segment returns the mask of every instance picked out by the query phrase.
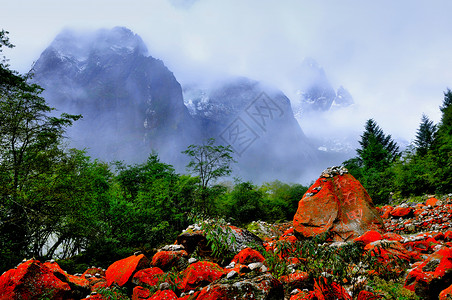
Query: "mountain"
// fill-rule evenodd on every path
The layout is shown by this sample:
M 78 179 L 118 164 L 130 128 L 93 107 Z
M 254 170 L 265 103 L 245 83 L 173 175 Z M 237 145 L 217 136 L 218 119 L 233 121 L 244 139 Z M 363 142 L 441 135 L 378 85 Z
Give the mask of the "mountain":
M 77 122 L 68 132 L 72 146 L 79 148 L 87 147 L 90 154 L 108 161 L 115 160 L 124 160 L 129 163 L 143 160 L 152 149 L 157 150 L 162 159 L 174 162 L 186 146 L 198 140 L 196 135 L 197 127 L 183 103 L 181 86 L 175 77 L 161 61 L 148 55 L 148 50 L 140 37 L 125 28 L 117 27 L 110 30 L 99 30 L 93 33 L 82 33 L 66 30 L 59 34 L 51 44 L 41 55 L 34 67 L 35 81 L 45 88 L 44 96 L 50 104 L 61 111 L 83 115 L 83 119 Z
M 149 55 L 147 48 L 141 38 L 126 28 L 118 27 L 109 30 L 104 29 L 89 33 L 82 33 L 66 30 L 59 34 L 51 44 L 41 55 L 34 67 L 34 80 L 44 88 L 44 98 L 59 111 L 83 115 L 83 119 L 70 128 L 67 134 L 70 139 L 70 146 L 87 150 L 90 155 L 105 161 L 122 160 L 128 163 L 141 162 L 155 149 L 163 161 L 174 165 L 178 171 L 183 171 L 187 158 L 180 152 L 191 144 L 199 144 L 212 137 L 219 143 L 233 146 L 238 163 L 233 175 L 256 182 L 278 179 L 290 181 L 308 180 L 307 173 L 317 161 L 317 150 L 311 145 L 294 117 L 289 100 L 280 90 L 246 78 L 230 78 L 207 87 L 193 86 L 182 88 L 172 72 L 159 60 Z
M 195 85 L 184 87 L 184 102 L 190 113 L 201 125 L 203 137 L 214 137 L 223 143 L 231 145 L 237 155 L 238 167 L 238 173 L 247 178 L 252 178 L 256 181 L 267 181 L 275 179 L 290 180 L 306 176 L 315 166 L 318 161 L 317 152 L 301 129 L 294 116 L 289 100 L 280 90 L 257 81 L 242 77 L 233 77 L 206 87 Z
M 294 88 L 292 100 L 292 104 L 297 118 L 301 118 L 301 116 L 307 114 L 327 111 L 334 108 L 336 109 L 346 107 L 352 105 L 354 102 L 352 95 L 343 87 L 339 87 L 337 91 L 333 88 L 327 77 L 326 73 L 322 67 L 312 58 L 305 58 L 299 67 L 292 71 L 290 75 Z

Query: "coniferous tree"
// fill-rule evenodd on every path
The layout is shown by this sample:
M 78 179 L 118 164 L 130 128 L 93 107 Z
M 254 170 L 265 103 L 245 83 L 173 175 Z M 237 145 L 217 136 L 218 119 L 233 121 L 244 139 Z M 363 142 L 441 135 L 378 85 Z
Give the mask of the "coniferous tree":
M 452 186 L 452 91 L 448 89 L 444 94 L 444 98 L 443 103 L 440 107 L 442 114 L 441 120 L 439 124 L 433 141 L 431 154 L 435 164 L 436 171 L 435 176 L 437 183 L 437 192 L 449 193 Z
M 399 148 L 395 142 L 392 139 L 391 135 L 385 135 L 383 131 L 373 119 L 369 119 L 366 123 L 364 132 L 359 142 L 362 148 L 357 149 L 358 156 L 363 166 L 378 166 L 378 168 L 381 172 L 384 166 L 396 160 L 400 155 Z
M 416 153 L 422 156 L 424 156 L 427 152 L 431 146 L 433 142 L 435 131 L 436 133 L 436 126 L 424 113 L 422 116 L 421 123 L 417 131 L 416 136 L 414 143 L 416 147 Z

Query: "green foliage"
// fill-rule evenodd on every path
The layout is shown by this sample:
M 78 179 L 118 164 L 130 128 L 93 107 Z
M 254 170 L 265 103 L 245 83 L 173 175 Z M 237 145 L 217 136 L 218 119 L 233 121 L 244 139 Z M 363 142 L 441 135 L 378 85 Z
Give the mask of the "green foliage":
M 221 260 L 218 262 L 222 264 L 229 261 L 233 258 L 234 254 L 234 249 L 236 241 L 236 238 L 232 229 L 227 223 L 224 219 L 219 218 L 213 219 L 205 219 L 199 216 L 193 216 L 192 219 L 195 223 L 199 225 L 205 236 L 209 246 L 212 250 L 212 254 L 213 258 Z
M 423 156 L 427 154 L 427 152 L 430 148 L 433 143 L 434 133 L 435 135 L 436 129 L 436 125 L 424 114 L 423 113 L 421 122 L 416 134 L 416 139 L 415 137 L 414 143 L 416 146 L 416 151 L 419 156 Z
M 384 168 L 386 163 L 396 160 L 400 156 L 399 149 L 396 143 L 392 140 L 391 135 L 385 135 L 383 131 L 373 119 L 368 119 L 365 125 L 365 130 L 359 142 L 361 146 L 357 151 L 359 159 L 361 160 L 364 167 L 370 168 L 375 167 L 381 170 L 380 168 Z
M 197 175 L 200 179 L 202 188 L 206 188 L 210 182 L 215 180 L 221 177 L 229 175 L 232 171 L 231 167 L 231 163 L 235 162 L 232 156 L 233 151 L 230 145 L 226 146 L 219 145 L 215 145 L 215 139 L 209 138 L 206 144 L 200 145 L 190 145 L 185 151 L 181 152 L 185 154 L 191 159 L 186 168 L 193 174 Z
M 102 295 L 103 299 L 108 300 L 127 300 L 131 299 L 127 296 L 127 290 L 128 289 L 119 287 L 113 286 L 112 287 L 100 288 L 97 291 L 98 294 Z
M 37 253 L 43 240 L 50 237 L 41 231 L 43 221 L 47 222 L 54 214 L 59 214 L 60 204 L 50 197 L 42 198 L 36 192 L 45 179 L 54 175 L 59 164 L 66 157 L 60 146 L 65 129 L 81 116 L 63 114 L 59 117 L 51 116 L 52 108 L 48 106 L 41 96 L 42 88 L 38 85 L 29 83 L 29 76 L 22 76 L 9 69 L 4 58 L 0 66 L 0 219 L 0 245 L 2 257 L 0 268 L 7 264 L 11 264 L 19 257 Z M 11 47 L 4 31 L 0 31 L 0 45 Z M 27 247 L 30 243 L 38 246 L 33 248 Z
M 403 276 L 396 279 L 387 280 L 377 277 L 375 277 L 370 280 L 369 284 L 372 288 L 374 292 L 389 300 L 416 300 L 420 299 L 415 293 L 403 287 L 404 283 L 403 280 Z

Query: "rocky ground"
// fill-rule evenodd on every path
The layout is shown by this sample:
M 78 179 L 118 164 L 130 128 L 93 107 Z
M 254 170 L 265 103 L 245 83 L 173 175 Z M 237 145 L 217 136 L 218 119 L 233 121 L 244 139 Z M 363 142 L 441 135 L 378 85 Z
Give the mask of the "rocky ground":
M 0 299 L 204 299 L 378 299 L 396 299 L 403 296 L 393 296 L 371 284 L 371 278 L 377 277 L 386 282 L 402 281 L 403 286 L 397 295 L 406 295 L 404 299 L 416 296 L 420 299 L 452 299 L 452 195 L 444 197 L 430 197 L 422 203 L 411 203 L 375 208 L 359 193 L 352 194 L 360 197 L 354 204 L 361 203 L 377 213 L 375 220 L 367 221 L 362 217 L 367 213 L 351 215 L 345 209 L 356 211 L 364 206 L 350 206 L 350 189 L 355 190 L 354 182 L 350 175 L 340 173 L 321 177 L 310 189 L 300 202 L 314 200 L 325 210 L 334 193 L 338 206 L 323 215 L 336 216 L 325 229 L 326 234 L 321 242 L 305 237 L 312 231 L 301 226 L 318 228 L 317 221 L 304 215 L 293 222 L 281 224 L 268 224 L 264 222 L 254 222 L 248 227 L 252 232 L 224 223 L 207 222 L 192 226 L 179 236 L 175 243 L 164 247 L 151 257 L 138 253 L 115 262 L 106 269 L 93 267 L 80 274 L 71 275 L 61 269 L 56 261 L 41 262 L 35 259 L 24 260 L 17 267 L 6 272 L 0 278 Z M 354 261 L 351 257 L 357 248 L 360 261 Z M 364 223 L 370 224 L 367 231 Z

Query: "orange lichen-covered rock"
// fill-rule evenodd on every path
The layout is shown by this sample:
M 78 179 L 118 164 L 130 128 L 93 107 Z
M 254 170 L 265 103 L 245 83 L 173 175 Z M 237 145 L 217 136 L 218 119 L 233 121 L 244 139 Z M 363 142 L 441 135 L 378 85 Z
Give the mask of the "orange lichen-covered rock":
M 57 277 L 64 282 L 68 283 L 74 296 L 78 295 L 83 296 L 90 292 L 90 282 L 82 276 L 81 277 L 68 274 L 63 270 L 61 268 L 57 263 L 53 261 L 49 261 L 44 263 L 43 265 L 49 268 L 53 273 Z
M 355 238 L 370 230 L 375 230 L 380 232 L 384 232 L 384 224 L 376 209 L 373 204 L 371 199 L 364 187 L 350 174 L 341 172 L 341 174 L 335 174 L 330 176 L 322 175 L 308 190 L 299 202 L 298 209 L 293 219 L 294 232 L 298 238 L 309 238 L 329 231 L 332 241 L 344 241 Z
M 46 297 L 53 299 L 74 299 L 71 294 L 71 290 L 69 284 L 56 277 L 52 271 L 37 260 L 31 259 L 20 264 L 17 268 L 8 270 L 0 278 L 0 300 L 21 299 L 40 299 Z
M 426 200 L 426 204 L 427 206 L 429 205 L 433 207 L 438 205 L 439 200 L 436 198 L 432 197 Z
M 369 291 L 363 290 L 361 291 L 360 291 L 358 295 L 357 300 L 374 300 L 383 299 L 383 297 L 375 294 Z
M 203 288 L 196 299 L 199 300 L 217 300 L 240 299 L 246 300 L 257 299 L 284 299 L 284 291 L 281 282 L 274 278 L 270 273 L 265 274 L 233 283 L 227 281 L 223 282 L 215 283 Z
M 364 249 L 364 250 L 368 252 L 373 256 L 374 256 L 378 259 L 379 263 L 374 266 L 375 268 L 374 272 L 378 273 L 387 271 L 389 270 L 398 273 L 404 272 L 404 264 L 408 263 L 412 260 L 412 256 L 410 252 L 404 248 L 404 246 L 400 242 L 394 241 L 390 241 L 380 240 L 367 244 Z
M 312 284 L 309 280 L 309 275 L 307 272 L 297 271 L 288 275 L 281 276 L 279 279 L 283 284 L 289 286 L 291 290 L 292 289 L 298 288 L 301 290 L 308 288 L 310 284 Z
M 159 281 L 162 277 L 164 273 L 160 268 L 156 267 L 151 267 L 153 268 L 148 268 L 137 271 L 134 275 L 132 279 L 132 282 L 137 285 L 142 285 L 155 286 Z
M 390 213 L 394 208 L 391 206 L 387 205 L 380 208 L 381 217 L 384 219 L 388 219 L 390 217 Z
M 365 245 L 369 244 L 369 243 L 377 241 L 382 239 L 383 237 L 381 233 L 377 231 L 373 230 L 371 230 L 364 233 L 364 234 L 354 239 L 355 242 L 359 242 Z
M 249 247 L 242 250 L 237 254 L 234 257 L 232 261 L 233 262 L 247 265 L 248 264 L 258 262 L 263 262 L 265 259 L 260 252 L 259 252 Z
M 392 241 L 399 241 L 399 242 L 403 240 L 403 237 L 401 235 L 391 232 L 385 232 L 387 233 L 383 234 L 383 239 L 389 240 Z
M 174 291 L 170 290 L 159 290 L 153 295 L 149 298 L 146 300 L 177 300 L 178 298 Z
M 149 260 L 142 254 L 139 255 L 134 255 L 121 260 L 117 261 L 110 265 L 106 271 L 106 275 L 107 285 L 110 286 L 114 283 L 120 286 L 123 286 L 129 282 L 135 273 L 139 270 L 149 267 Z
M 411 217 L 413 214 L 413 208 L 411 207 L 404 207 L 398 206 L 391 211 L 390 214 L 393 217 Z
M 439 300 L 451 300 L 452 298 L 452 285 L 449 286 L 449 287 L 441 291 L 439 295 Z
M 452 249 L 446 247 L 445 246 L 431 255 L 419 265 L 410 271 L 405 280 L 404 287 L 414 292 L 423 299 L 438 299 L 440 292 L 448 287 L 452 284 Z
M 160 251 L 155 254 L 152 259 L 151 264 L 152 266 L 157 267 L 163 270 L 164 271 L 168 271 L 172 269 L 174 267 L 178 267 L 178 268 L 185 264 L 188 258 L 188 253 L 184 250 L 180 250 L 176 251 Z
M 137 286 L 133 289 L 132 296 L 132 300 L 147 300 L 151 295 L 150 290 L 145 288 L 141 286 Z
M 198 288 L 208 284 L 222 277 L 225 271 L 217 264 L 212 262 L 204 261 L 199 261 L 188 266 L 181 274 L 181 279 L 176 280 L 176 284 L 178 285 L 178 289 L 184 292 Z

